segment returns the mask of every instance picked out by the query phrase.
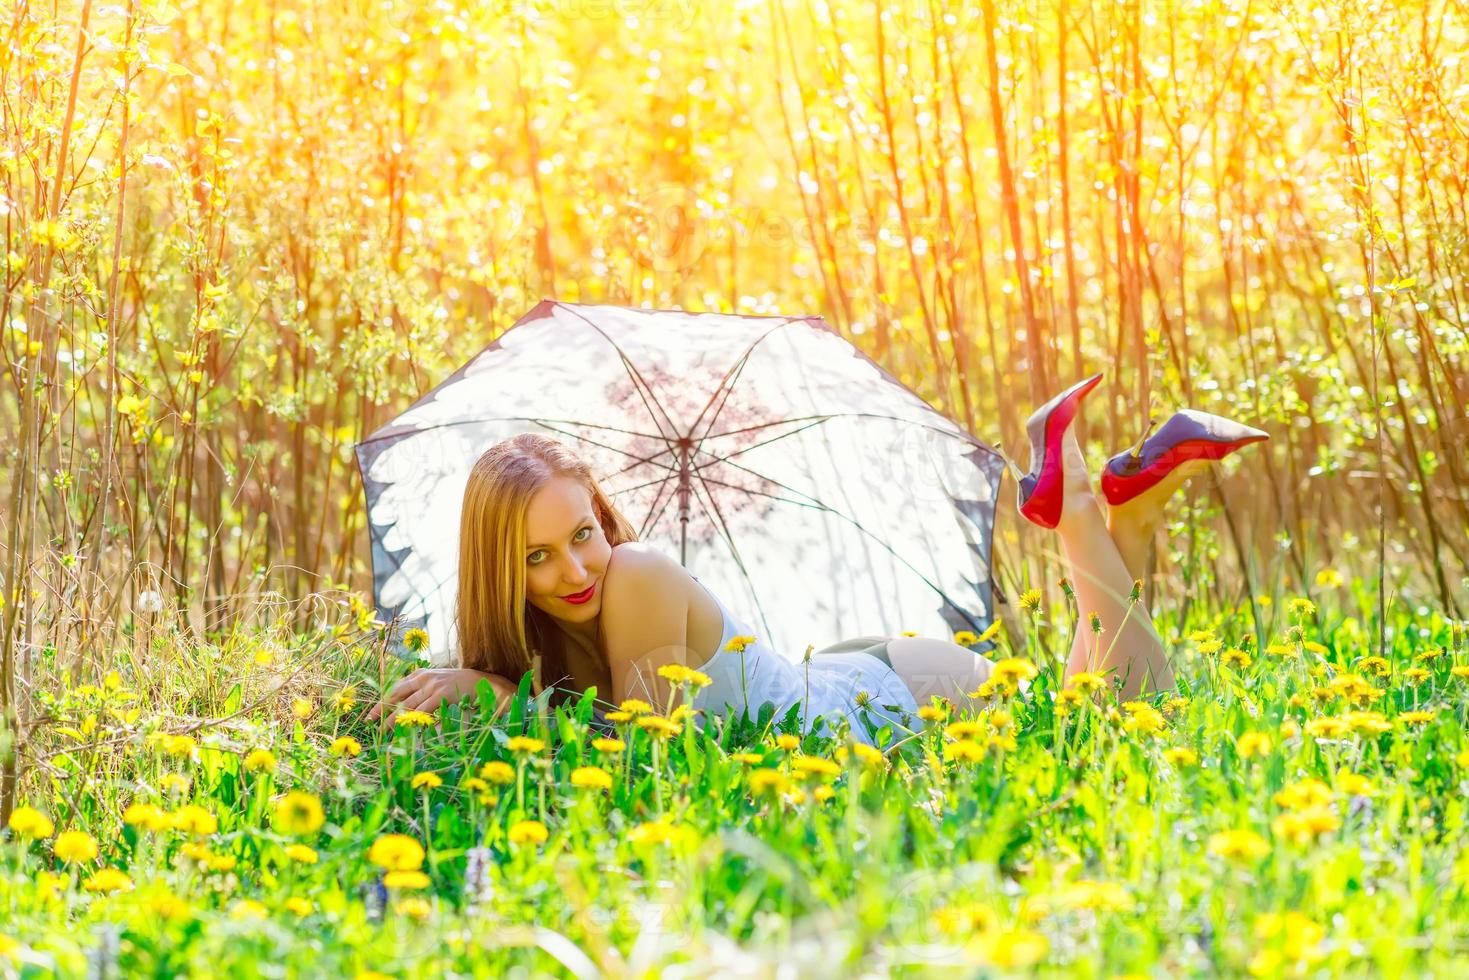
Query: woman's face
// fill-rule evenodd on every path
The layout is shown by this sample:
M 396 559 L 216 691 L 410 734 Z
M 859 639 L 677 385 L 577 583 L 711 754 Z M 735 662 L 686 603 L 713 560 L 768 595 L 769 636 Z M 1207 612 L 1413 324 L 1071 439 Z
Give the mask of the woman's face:
M 570 623 L 584 623 L 594 621 L 600 612 L 603 579 L 613 551 L 595 517 L 590 492 L 576 480 L 566 477 L 555 477 L 533 495 L 527 510 L 527 542 L 522 556 L 526 566 L 528 602 L 556 619 Z M 591 596 L 586 602 L 574 603 L 564 598 L 591 588 Z

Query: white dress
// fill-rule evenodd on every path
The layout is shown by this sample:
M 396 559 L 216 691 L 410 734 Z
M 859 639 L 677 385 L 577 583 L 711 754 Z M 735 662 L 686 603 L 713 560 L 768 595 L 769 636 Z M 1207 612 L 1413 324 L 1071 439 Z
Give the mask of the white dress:
M 758 718 L 761 705 L 767 701 L 775 704 L 775 719 L 780 719 L 792 705 L 805 701 L 802 730 L 834 735 L 829 723 L 845 715 L 853 737 L 866 744 L 874 744 L 867 730 L 869 723 L 874 731 L 892 723 L 894 742 L 916 727 L 917 700 L 897 673 L 876 657 L 863 652 L 813 654 L 809 666 L 809 699 L 807 695 L 807 665 L 781 656 L 742 619 L 733 614 L 716 595 L 700 583 L 723 612 L 723 633 L 713 656 L 697 669 L 711 678 L 712 683 L 698 691 L 691 706 L 716 715 L 729 710 L 737 716 L 743 707 L 752 719 Z M 724 648 L 730 639 L 738 635 L 757 637 L 741 654 Z M 864 691 L 870 696 L 865 709 L 857 704 L 857 694 Z

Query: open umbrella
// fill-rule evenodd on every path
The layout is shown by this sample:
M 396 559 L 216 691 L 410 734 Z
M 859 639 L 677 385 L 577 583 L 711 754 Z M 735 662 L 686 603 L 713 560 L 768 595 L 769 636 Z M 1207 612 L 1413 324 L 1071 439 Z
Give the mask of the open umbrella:
M 355 448 L 366 494 L 377 610 L 382 619 L 427 629 L 432 664 L 454 663 L 458 525 L 468 470 L 484 449 L 519 432 L 538 431 L 563 440 L 589 457 L 604 489 L 644 542 L 675 556 L 787 657 L 848 637 L 909 631 L 940 637 L 962 628 L 981 632 L 992 621 L 990 555 L 996 491 L 1002 467 L 1001 457 L 933 408 L 816 317 L 741 316 L 542 301 L 478 355 Z

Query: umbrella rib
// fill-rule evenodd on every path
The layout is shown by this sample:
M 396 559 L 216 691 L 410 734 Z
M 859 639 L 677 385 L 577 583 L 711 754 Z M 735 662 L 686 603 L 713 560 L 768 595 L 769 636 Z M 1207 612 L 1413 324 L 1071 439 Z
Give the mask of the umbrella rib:
M 874 541 L 915 574 L 949 604 L 967 616 L 967 612 L 943 590 L 884 541 L 865 527 L 857 520 L 825 504 L 818 499 L 756 473 L 738 464 L 730 464 L 743 471 L 810 500 L 815 508 L 828 512 L 849 523 L 864 535 Z M 780 501 L 808 507 L 798 501 L 789 500 L 762 493 L 761 495 Z M 707 487 L 708 479 L 701 473 L 695 470 L 695 476 Z M 757 491 L 749 491 L 744 488 L 731 487 L 749 493 L 760 493 Z M 741 571 L 748 579 L 748 574 L 740 562 Z M 723 520 L 721 515 L 721 525 Z
M 656 439 L 665 438 L 660 434 L 641 432 L 570 419 L 546 419 L 538 417 L 508 416 L 501 416 L 490 418 L 461 419 L 414 428 L 409 430 L 381 435 L 371 436 L 355 444 L 354 448 L 364 446 L 391 439 L 397 439 L 440 429 L 466 425 L 484 424 L 488 422 L 511 421 L 528 421 L 543 424 L 550 422 L 581 426 L 615 432 L 639 438 Z
M 769 336 L 795 322 L 808 321 L 811 317 L 786 317 L 778 324 L 774 325 L 751 342 L 732 366 L 728 369 L 708 401 L 690 427 L 691 433 L 698 428 L 705 415 L 714 404 L 715 400 L 724 392 L 724 399 L 709 422 L 710 428 L 714 424 L 738 377 L 743 371 L 753 350 Z
M 824 416 L 810 416 L 783 420 L 736 431 L 750 431 L 788 422 L 796 422 L 813 420 L 810 425 L 805 425 L 761 442 L 743 448 L 726 456 L 719 456 L 707 449 L 701 450 L 711 459 L 695 468 L 709 467 L 715 463 L 728 461 L 734 457 L 771 444 L 789 436 L 797 434 L 816 425 L 834 418 L 858 417 L 875 418 L 904 422 L 946 435 L 953 436 L 952 432 L 925 423 L 892 416 L 877 415 L 870 413 L 837 413 Z M 977 442 L 972 445 L 982 448 L 998 457 L 990 447 L 982 447 Z M 729 432 L 713 438 L 734 434 Z
M 732 535 L 722 513 L 718 509 L 714 501 L 712 493 L 708 493 L 707 500 L 700 500 L 706 512 L 712 514 L 741 575 L 749 585 L 751 592 L 755 595 L 754 584 L 734 542 Z M 766 629 L 767 635 L 770 631 L 770 625 L 763 609 L 757 599 L 756 605 L 760 618 Z M 690 487 L 695 499 L 700 499 L 697 488 Z M 705 483 L 704 477 L 696 472 L 695 475 L 701 483 Z
M 581 319 L 606 340 L 617 354 L 632 380 L 650 416 L 660 430 L 658 437 L 669 443 L 673 441 L 653 409 L 656 404 L 659 412 L 663 417 L 662 422 L 667 424 L 667 431 L 678 432 L 672 420 L 654 398 L 651 405 L 648 400 L 653 390 L 618 344 L 594 322 L 578 311 L 558 301 L 557 306 L 566 310 Z
M 604 480 L 617 476 L 645 463 L 656 465 L 655 461 L 659 456 L 671 454 L 671 448 L 666 447 L 658 453 L 647 457 L 633 457 L 633 462 L 619 470 L 605 475 Z M 639 489 L 658 481 L 650 479 L 647 483 L 632 487 L 624 488 L 621 492 Z M 677 471 L 672 465 L 664 464 L 666 471 L 671 474 Z M 631 455 L 623 451 L 619 451 L 626 456 Z
M 648 530 L 655 526 L 661 515 L 675 498 L 676 494 L 671 493 L 664 497 L 661 486 L 654 502 L 655 507 L 661 499 L 662 504 L 649 520 L 645 520 L 639 532 L 640 541 Z M 671 485 L 670 481 L 665 480 L 662 485 L 667 486 Z
M 707 439 L 716 439 L 794 422 L 812 420 L 822 422 L 837 418 L 869 418 L 903 422 L 933 430 L 946 435 L 956 436 L 956 432 L 944 429 L 922 421 L 884 414 L 860 412 L 842 412 L 836 413 L 785 418 L 713 434 L 705 437 Z M 957 435 L 998 458 L 999 454 L 991 447 L 984 444 L 959 428 Z

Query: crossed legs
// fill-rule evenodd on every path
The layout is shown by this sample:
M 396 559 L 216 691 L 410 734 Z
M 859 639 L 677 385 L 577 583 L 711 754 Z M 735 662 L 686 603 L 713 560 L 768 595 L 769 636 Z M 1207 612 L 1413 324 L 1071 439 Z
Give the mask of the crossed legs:
M 1105 671 L 1119 678 L 1123 698 L 1173 686 L 1173 675 L 1159 636 L 1144 605 L 1130 600 L 1134 580 L 1143 578 L 1165 500 L 1204 465 L 1186 464 L 1155 488 L 1123 506 L 1112 509 L 1105 521 L 1094 493 L 1082 451 L 1073 434 L 1068 431 L 1064 447 L 1065 505 L 1057 531 L 1076 593 L 1080 617 L 1066 667 L 1066 676 L 1083 671 Z M 990 675 L 991 660 L 951 641 L 920 637 L 895 637 L 887 642 L 889 661 L 921 705 L 935 693 L 960 705 Z M 1088 621 L 1094 612 L 1100 620 L 1101 634 L 1094 634 Z

